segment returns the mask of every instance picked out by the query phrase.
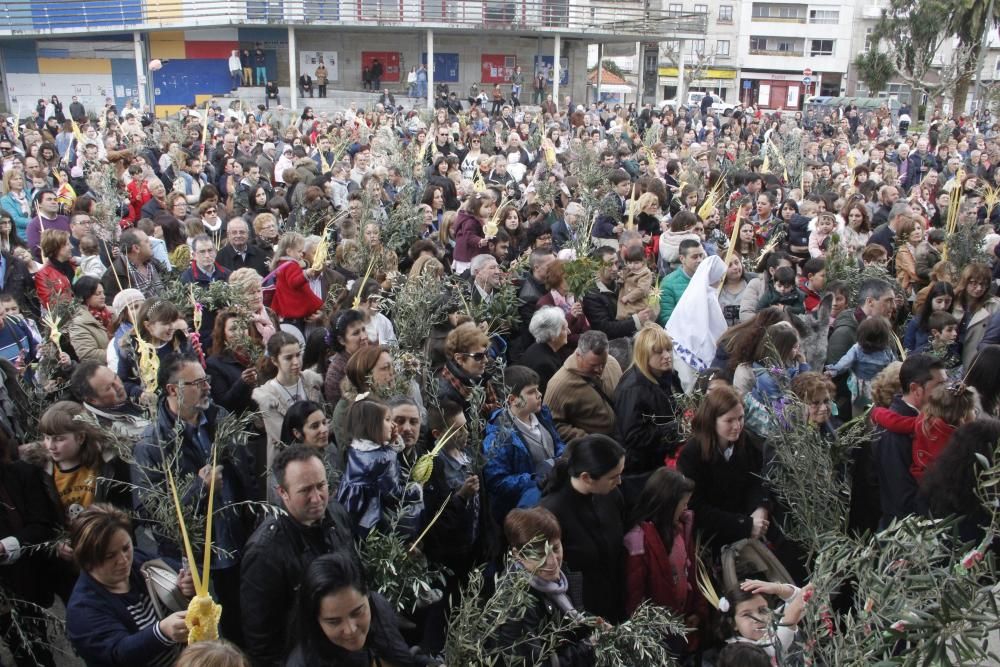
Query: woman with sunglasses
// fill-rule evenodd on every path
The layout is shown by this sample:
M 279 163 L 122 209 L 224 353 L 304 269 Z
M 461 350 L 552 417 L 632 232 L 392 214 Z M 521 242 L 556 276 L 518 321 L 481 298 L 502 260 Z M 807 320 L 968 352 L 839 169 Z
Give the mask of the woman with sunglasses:
M 481 147 L 481 138 L 478 133 L 470 132 L 467 139 L 466 143 L 468 147 L 464 155 L 460 155 L 461 163 L 461 171 L 464 178 L 473 179 L 478 166 L 479 159 L 483 154 Z
M 446 361 L 444 366 L 437 371 L 437 393 L 440 400 L 448 399 L 462 406 L 466 416 L 470 419 L 471 397 L 474 389 L 481 388 L 485 391 L 485 397 L 479 409 L 482 418 L 487 419 L 500 405 L 491 382 L 487 368 L 490 341 L 487 335 L 473 322 L 466 322 L 454 328 L 448 335 L 445 342 Z

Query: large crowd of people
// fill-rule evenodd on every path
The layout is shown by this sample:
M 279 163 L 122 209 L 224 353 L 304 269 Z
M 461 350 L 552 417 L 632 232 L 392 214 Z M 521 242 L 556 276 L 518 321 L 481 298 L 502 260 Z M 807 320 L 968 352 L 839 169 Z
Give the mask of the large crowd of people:
M 958 516 L 961 539 L 980 543 L 993 520 L 974 493 L 976 457 L 992 460 L 1000 429 L 1000 298 L 995 295 L 1000 274 L 1000 126 L 986 118 L 942 118 L 910 127 L 886 108 L 776 113 L 740 105 L 728 116 L 702 108 L 640 107 L 538 99 L 541 111 L 500 95 L 493 103 L 444 96 L 432 113 L 381 105 L 324 114 L 211 106 L 159 120 L 130 107 L 90 110 L 42 99 L 30 118 L 0 120 L 0 599 L 0 631 L 16 664 L 54 665 L 43 609 L 62 598 L 70 647 L 88 665 L 438 665 L 447 662 L 451 616 L 475 574 L 525 573 L 528 601 L 475 641 L 510 664 L 595 665 L 601 636 L 649 600 L 683 621 L 688 635 L 655 638 L 682 664 L 769 665 L 814 640 L 795 630 L 811 595 L 808 551 L 783 533 L 793 511 L 767 471 L 780 464 L 771 435 L 794 422 L 835 442 L 845 421 L 869 420 L 873 435 L 850 458 L 851 531 L 873 533 L 909 516 Z M 172 481 L 192 533 L 214 495 L 209 571 L 224 643 L 185 647 L 192 578 L 172 502 Z M 397 538 L 438 574 L 410 605 L 390 596 L 365 545 L 378 536 Z M 721 548 L 756 544 L 787 581 L 746 570 L 731 591 L 717 577 Z M 251 53 L 233 53 L 233 86 L 265 83 Z M 697 574 L 702 560 L 723 596 L 711 596 Z M 776 633 L 761 618 L 778 606 Z

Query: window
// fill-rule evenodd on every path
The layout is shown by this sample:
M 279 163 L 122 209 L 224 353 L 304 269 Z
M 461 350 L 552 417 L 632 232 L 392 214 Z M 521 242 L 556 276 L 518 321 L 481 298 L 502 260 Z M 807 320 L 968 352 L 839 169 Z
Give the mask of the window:
M 864 45 L 864 52 L 867 53 L 877 44 L 873 36 L 874 29 L 872 27 L 868 27 L 866 30 Z
M 730 42 L 727 40 L 717 40 L 716 51 L 716 55 L 723 57 L 728 57 L 730 54 Z
M 703 54 L 705 51 L 705 39 L 699 39 L 697 40 L 688 40 L 687 43 L 688 46 L 687 53 L 692 55 L 697 54 Z
M 697 14 L 708 14 L 708 5 L 700 4 L 696 4 L 694 7 L 694 12 Z
M 793 52 L 793 43 L 789 41 L 779 41 L 777 50 L 781 52 Z
M 718 23 L 724 23 L 731 24 L 733 21 L 733 5 L 720 5 L 719 10 Z
M 810 10 L 809 15 L 809 23 L 820 24 L 837 24 L 839 21 L 839 10 Z
M 834 47 L 834 40 L 817 40 L 813 39 L 811 43 L 810 55 L 814 57 L 817 56 L 829 56 L 833 55 Z
M 759 36 L 751 36 L 750 39 L 750 48 L 749 46 L 751 52 L 761 52 L 767 50 L 767 38 Z
M 668 7 L 668 14 L 672 16 L 677 16 L 683 14 L 683 5 L 678 3 L 671 3 Z

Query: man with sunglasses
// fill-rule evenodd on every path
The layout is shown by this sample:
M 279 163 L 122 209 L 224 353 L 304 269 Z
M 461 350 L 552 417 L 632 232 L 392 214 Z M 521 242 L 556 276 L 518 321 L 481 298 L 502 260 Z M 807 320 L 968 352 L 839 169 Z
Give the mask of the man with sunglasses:
M 227 415 L 226 410 L 213 404 L 209 379 L 197 357 L 187 352 L 168 355 L 161 363 L 158 373 L 159 398 L 155 421 L 146 430 L 134 450 L 135 464 L 132 468 L 133 498 L 138 515 L 152 520 L 152 502 L 171 497 L 164 471 L 164 462 L 174 462 L 173 468 L 177 481 L 191 479 L 192 483 L 180 500 L 195 515 L 202 514 L 207 504 L 210 480 L 215 477 L 213 549 L 211 577 L 219 603 L 223 606 L 221 633 L 231 641 L 242 645 L 242 628 L 240 620 L 240 563 L 244 545 L 254 526 L 253 517 L 241 510 L 240 505 L 256 498 L 257 491 L 246 448 L 233 441 L 216 442 L 218 426 Z M 176 539 L 153 530 L 161 555 L 180 557 Z M 213 449 L 218 451 L 217 466 L 212 466 Z

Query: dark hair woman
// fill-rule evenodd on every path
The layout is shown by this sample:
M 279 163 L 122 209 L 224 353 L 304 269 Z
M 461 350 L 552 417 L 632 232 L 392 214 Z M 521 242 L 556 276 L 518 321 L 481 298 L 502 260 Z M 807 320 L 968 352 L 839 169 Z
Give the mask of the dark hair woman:
M 605 435 L 593 434 L 571 441 L 546 480 L 541 506 L 549 510 L 558 518 L 563 534 L 563 545 L 568 568 L 582 575 L 584 610 L 615 623 L 624 617 L 623 583 L 622 578 L 624 558 L 624 498 L 618 489 L 625 464 L 625 450 L 613 439 Z
M 81 276 L 73 286 L 73 294 L 82 306 L 70 322 L 67 331 L 71 345 L 78 361 L 90 360 L 105 363 L 107 359 L 107 349 L 110 338 L 113 314 L 107 306 L 103 286 L 99 280 L 92 276 Z
M 960 541 L 977 543 L 982 540 L 990 524 L 991 516 L 976 493 L 978 477 L 983 467 L 993 464 L 993 453 L 1000 439 L 1000 421 L 991 417 L 977 419 L 961 426 L 953 432 L 948 444 L 925 474 L 921 482 L 921 494 L 927 499 L 933 518 L 942 518 L 954 515 L 960 518 L 958 528 Z M 996 375 L 995 365 L 991 372 Z
M 207 360 L 206 371 L 211 380 L 211 386 L 213 401 L 231 412 L 242 412 L 254 409 L 252 393 L 257 384 L 258 373 L 246 344 L 251 341 L 260 346 L 260 337 L 255 328 L 250 326 L 249 318 L 233 309 L 224 309 L 218 313 L 214 326 L 212 337 L 212 345 Z
M 986 345 L 979 350 L 970 367 L 966 368 L 966 374 L 965 383 L 977 389 L 979 394 L 983 416 L 1000 417 L 1000 375 L 997 371 L 1000 366 L 1000 345 Z
M 306 570 L 299 593 L 292 639 L 295 647 L 286 663 L 286 667 L 369 667 L 375 665 L 405 667 L 432 664 L 429 660 L 413 655 L 398 629 L 399 621 L 391 604 L 380 593 L 369 590 L 360 567 L 352 553 L 341 552 L 321 556 L 312 562 Z
M 928 327 L 929 317 L 935 312 L 941 311 L 950 312 L 955 299 L 955 290 L 949 282 L 939 281 L 932 284 L 919 312 L 907 322 L 902 342 L 907 352 L 912 352 L 924 346 L 928 342 L 930 334 Z
M 692 435 L 680 453 L 677 469 L 696 484 L 690 505 L 695 515 L 695 526 L 701 533 L 705 541 L 711 540 L 715 549 L 739 540 L 764 535 L 769 525 L 769 508 L 761 479 L 762 457 L 756 446 L 748 442 L 743 426 L 744 414 L 742 397 L 731 387 L 720 387 L 710 393 L 700 405 L 692 421 Z
M 139 336 L 154 347 L 161 362 L 173 353 L 191 353 L 192 349 L 185 333 L 177 325 L 183 321 L 177 307 L 168 300 L 154 297 L 144 301 L 136 317 L 135 327 L 120 340 L 118 373 L 130 398 L 134 400 L 142 399 L 148 402 L 155 401 L 155 396 L 143 389 L 139 374 L 139 352 L 134 337 Z
M 366 331 L 364 314 L 356 310 L 351 309 L 341 311 L 331 318 L 331 322 L 329 334 L 329 347 L 334 353 L 330 359 L 324 379 L 324 396 L 329 403 L 337 404 L 341 397 L 341 383 L 345 375 L 347 362 L 357 350 L 368 345 L 369 341 Z
M 678 616 L 686 619 L 689 627 L 698 627 L 700 618 L 706 618 L 708 610 L 703 597 L 699 592 L 696 579 L 697 572 L 693 513 L 687 508 L 695 488 L 693 482 L 677 471 L 661 467 L 649 477 L 630 516 L 631 528 L 624 538 L 626 550 L 626 613 L 631 614 L 644 599 L 669 609 Z M 679 652 L 690 652 L 698 647 L 689 635 L 687 642 L 682 639 L 674 643 L 673 648 Z

